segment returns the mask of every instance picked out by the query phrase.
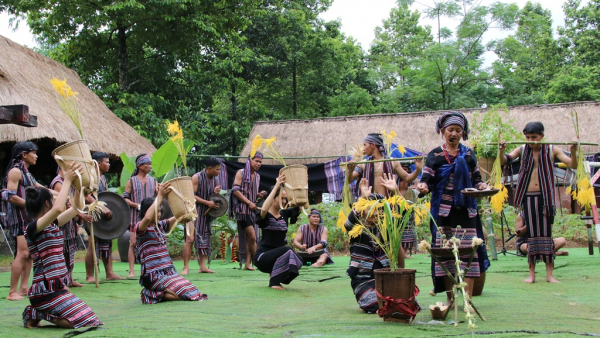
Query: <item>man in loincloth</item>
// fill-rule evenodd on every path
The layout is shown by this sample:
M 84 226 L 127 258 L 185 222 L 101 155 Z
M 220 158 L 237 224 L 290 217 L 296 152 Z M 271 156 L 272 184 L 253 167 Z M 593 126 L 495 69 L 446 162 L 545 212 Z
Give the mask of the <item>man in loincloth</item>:
M 233 217 L 237 220 L 239 239 L 239 246 L 240 262 L 245 261 L 245 270 L 255 270 L 252 266 L 252 259 L 256 251 L 258 234 L 259 230 L 256 224 L 256 212 L 258 208 L 256 205 L 257 198 L 262 198 L 266 192 L 262 191 L 259 194 L 260 175 L 256 172 L 261 168 L 263 156 L 259 151 L 253 157 L 248 159 L 244 168 L 240 170 L 236 173 L 231 194 L 229 216 Z
M 125 277 L 121 277 L 114 273 L 112 257 L 112 240 L 105 240 L 95 237 L 94 241 L 96 249 L 96 254 L 102 261 L 105 268 L 106 280 L 114 280 L 125 279 Z M 96 152 L 92 154 L 93 160 L 97 161 L 101 176 L 99 177 L 98 193 L 108 191 L 108 184 L 104 174 L 109 171 L 110 167 L 109 154 L 102 152 Z M 93 254 L 90 246 L 88 246 L 85 259 L 86 275 L 86 282 L 94 282 L 95 278 L 94 277 Z M 107 208 L 105 207 L 105 217 L 109 219 L 112 218 L 112 212 Z M 92 194 L 86 196 L 86 203 L 93 203 L 94 201 Z M 91 221 L 91 216 L 89 216 L 89 221 Z
M 577 144 L 572 144 L 571 149 L 571 159 L 558 147 L 545 144 L 528 144 L 515 149 L 508 155 L 504 154 L 506 143 L 501 141 L 498 155 L 502 164 L 511 163 L 513 159 L 521 158 L 521 164 L 518 180 L 515 191 L 515 206 L 522 209 L 524 213 L 524 221 L 527 227 L 529 237 L 527 241 L 528 253 L 529 277 L 523 281 L 530 283 L 535 283 L 535 266 L 538 261 L 544 261 L 546 265 L 546 281 L 552 283 L 560 283 L 553 276 L 553 271 L 555 254 L 554 243 L 552 236 L 552 229 L 555 213 L 555 185 L 553 168 L 555 157 L 573 169 L 577 169 Z M 540 122 L 530 122 L 525 127 L 523 131 L 527 141 L 542 141 L 544 137 L 544 125 Z
M 523 213 L 517 214 L 515 225 L 515 233 L 517 236 L 516 242 L 517 256 L 527 256 L 527 241 L 529 237 L 528 235 L 527 228 L 523 221 Z M 558 256 L 568 256 L 568 251 L 558 251 L 566 245 L 566 238 L 562 237 L 553 238 L 555 255 Z
M 181 275 L 187 275 L 189 272 L 189 262 L 192 250 L 192 245 L 195 241 L 196 249 L 196 253 L 199 265 L 199 273 L 215 273 L 206 267 L 206 262 L 211 253 L 211 224 L 214 218 L 206 213 L 208 209 L 218 209 L 220 206 L 208 198 L 212 193 L 220 193 L 221 189 L 218 176 L 221 169 L 221 160 L 213 156 L 207 160 L 205 169 L 193 175 L 192 182 L 196 204 L 197 214 L 197 218 L 194 224 L 194 236 L 186 236 L 183 251 L 184 267 Z
M 11 237 L 15 239 L 16 245 L 15 256 L 11 268 L 10 288 L 6 299 L 13 301 L 21 300 L 27 295 L 29 284 L 29 278 L 33 263 L 29 253 L 29 249 L 25 237 L 25 226 L 32 218 L 26 213 L 25 206 L 25 189 L 28 187 L 42 187 L 34 178 L 29 171 L 29 167 L 36 164 L 38 156 L 37 153 L 38 148 L 36 144 L 30 141 L 23 141 L 15 144 L 12 149 L 12 156 L 6 169 L 4 180 L 4 188 L 1 193 L 2 210 L 5 214 L 5 219 L 10 231 Z M 56 194 L 52 189 L 51 193 Z
M 348 175 L 348 182 L 365 178 L 373 189 L 373 193 L 388 197 L 395 192 L 390 191 L 383 186 L 382 182 L 384 174 L 397 175 L 399 179 L 405 181 L 410 185 L 418 175 L 421 170 L 415 170 L 415 172 L 408 174 L 402 167 L 400 161 L 389 162 L 369 163 L 356 165 L 352 163 L 348 163 L 348 171 L 353 174 Z M 386 153 L 386 148 L 383 139 L 380 134 L 376 133 L 366 135 L 363 146 L 363 154 L 371 157 L 371 160 L 379 160 L 389 158 Z M 422 167 L 422 159 L 415 160 L 416 164 Z

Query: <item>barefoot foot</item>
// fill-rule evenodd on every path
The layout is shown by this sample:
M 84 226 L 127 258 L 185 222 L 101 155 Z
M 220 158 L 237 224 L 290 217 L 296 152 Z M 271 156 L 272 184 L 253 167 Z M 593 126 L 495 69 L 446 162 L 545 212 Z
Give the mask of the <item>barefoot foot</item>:
M 135 274 L 133 273 L 129 273 L 127 277 L 128 278 L 135 278 Z
M 215 273 L 214 271 L 207 268 L 200 268 L 199 271 L 199 273 Z
M 244 270 L 256 271 L 254 270 L 257 270 L 251 266 L 246 265 L 244 268 Z
M 94 283 L 95 281 L 95 280 L 94 276 L 90 276 L 86 277 L 86 282 L 89 283 Z
M 530 284 L 535 283 L 535 277 L 530 277 L 526 279 L 523 281 Z
M 547 282 L 552 283 L 562 283 L 554 278 L 554 277 L 551 276 L 546 278 Z
M 40 320 L 34 320 L 30 319 L 26 321 L 25 327 L 29 329 L 33 329 L 39 327 L 40 325 Z
M 16 301 L 24 299 L 24 297 L 17 293 L 12 292 L 14 293 L 9 293 L 6 299 L 12 301 Z
M 271 286 L 272 289 L 279 290 L 285 290 L 285 288 L 280 285 L 274 285 L 276 286 Z
M 183 275 L 188 275 L 189 273 L 189 268 L 186 268 L 184 267 L 180 275 L 185 276 Z
M 69 287 L 84 287 L 84 285 L 74 280 L 69 284 Z
M 322 267 L 323 265 L 323 263 L 317 262 L 317 263 L 310 265 L 313 267 Z
M 127 278 L 123 277 L 122 277 L 115 274 L 107 274 L 106 276 L 106 280 L 123 280 Z

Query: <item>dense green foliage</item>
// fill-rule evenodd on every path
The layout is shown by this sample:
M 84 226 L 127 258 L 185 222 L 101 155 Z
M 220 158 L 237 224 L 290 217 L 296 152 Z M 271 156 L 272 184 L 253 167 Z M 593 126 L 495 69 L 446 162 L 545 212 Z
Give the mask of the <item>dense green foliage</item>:
M 165 121 L 177 118 L 182 124 L 186 137 L 195 143 L 195 151 L 204 154 L 238 154 L 255 121 L 479 107 L 501 104 L 512 105 L 552 103 L 600 99 L 600 82 L 598 78 L 600 34 L 598 30 L 600 0 L 567 0 L 563 6 L 565 21 L 554 30 L 550 11 L 542 4 L 529 2 L 522 9 L 510 3 L 466 0 L 425 1 L 426 11 L 415 10 L 415 0 L 400 0 L 375 32 L 375 37 L 370 46 L 359 46 L 352 37 L 343 36 L 338 21 L 326 22 L 318 15 L 328 9 L 333 0 L 197 0 L 163 1 L 145 0 L 81 1 L 5 0 L 0 5 L 1 10 L 25 19 L 38 38 L 41 52 L 76 70 L 84 83 L 94 90 L 116 114 L 157 145 L 163 144 L 167 137 Z M 498 30 L 510 31 L 506 38 L 484 42 L 484 37 Z M 486 51 L 498 57 L 488 68 L 483 62 Z M 420 24 L 422 18 L 432 19 L 432 27 Z M 459 22 L 455 27 L 444 27 L 444 22 Z

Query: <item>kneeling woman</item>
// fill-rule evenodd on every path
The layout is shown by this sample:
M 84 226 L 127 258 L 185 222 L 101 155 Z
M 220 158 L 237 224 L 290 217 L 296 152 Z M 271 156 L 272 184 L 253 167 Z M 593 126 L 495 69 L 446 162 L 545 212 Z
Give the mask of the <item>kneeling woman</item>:
M 75 172 L 82 169 L 81 165 L 74 162 L 65 173 L 63 186 L 54 204 L 52 193 L 45 187 L 28 187 L 25 191 L 26 200 L 25 205 L 27 213 L 35 219 L 27 225 L 25 237 L 33 263 L 34 277 L 28 295 L 31 305 L 26 307 L 23 316 L 24 327 L 33 328 L 38 326 L 41 320 L 45 320 L 63 328 L 77 328 L 102 325 L 92 310 L 76 296 L 68 291 L 67 286 L 70 282 L 69 273 L 65 264 L 63 249 L 64 236 L 60 227 L 66 224 L 79 213 L 77 208 L 82 208 L 77 198 L 74 202 L 74 206 L 65 211 L 66 204 L 70 186 L 76 176 Z
M 197 301 L 207 299 L 207 295 L 201 294 L 197 288 L 186 279 L 178 275 L 168 252 L 166 244 L 166 235 L 176 224 L 176 218 L 172 217 L 155 223 L 155 203 L 159 210 L 163 199 L 170 190 L 170 183 L 166 183 L 159 186 L 159 190 L 157 199 L 152 197 L 142 200 L 140 207 L 140 221 L 133 227 L 136 234 L 136 250 L 139 254 L 141 265 L 140 285 L 144 287 L 141 293 L 141 299 L 143 304 L 155 304 L 162 301 L 184 300 Z M 160 218 L 160 212 L 156 218 Z
M 262 272 L 270 274 L 270 281 L 269 286 L 274 289 L 284 290 L 281 284 L 288 284 L 299 275 L 299 270 L 303 263 L 290 247 L 286 246 L 287 242 L 286 237 L 289 223 L 296 223 L 299 213 L 299 208 L 295 207 L 286 209 L 281 209 L 281 205 L 287 204 L 287 202 L 284 191 L 280 193 L 281 184 L 285 181 L 285 175 L 280 175 L 277 179 L 276 184 L 262 206 L 259 217 L 257 217 L 257 223 L 262 230 L 262 237 L 253 260 L 253 264 Z

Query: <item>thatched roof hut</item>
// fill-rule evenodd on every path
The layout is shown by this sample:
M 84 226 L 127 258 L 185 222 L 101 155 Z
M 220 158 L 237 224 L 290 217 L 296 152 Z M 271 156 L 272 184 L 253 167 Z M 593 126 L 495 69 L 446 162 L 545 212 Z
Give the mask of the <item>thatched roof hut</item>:
M 40 156 L 51 152 L 55 146 L 81 138 L 70 119 L 66 117 L 55 102 L 55 95 L 49 82 L 51 78 L 67 79 L 67 84 L 78 93 L 79 105 L 82 113 L 82 126 L 84 135 L 92 151 L 102 151 L 110 154 L 116 160 L 122 151 L 131 156 L 143 153 L 153 153 L 156 149 L 150 142 L 141 136 L 131 127 L 111 112 L 99 97 L 82 83 L 76 72 L 51 59 L 41 55 L 0 35 L 0 105 L 23 104 L 29 106 L 29 112 L 38 117 L 38 128 L 26 128 L 14 125 L 0 125 L 0 157 L 5 165 L 10 154 L 10 149 L 14 143 L 27 140 L 33 140 L 38 143 Z
M 423 112 L 366 115 L 298 120 L 288 120 L 261 122 L 255 124 L 240 155 L 247 156 L 250 152 L 252 139 L 258 134 L 266 138 L 277 136 L 276 149 L 285 157 L 344 155 L 345 144 L 349 149 L 357 144 L 362 144 L 365 135 L 369 133 L 394 130 L 398 135 L 394 141 L 412 149 L 429 151 L 442 143 L 440 137 L 435 131 L 435 123 L 442 111 L 427 111 Z M 600 143 L 600 102 L 592 101 L 546 105 L 534 105 L 510 107 L 509 118 L 514 120 L 513 124 L 517 130 L 522 130 L 526 123 L 533 121 L 544 122 L 546 139 L 558 142 L 568 142 L 576 138 L 570 114 L 571 110 L 578 111 L 581 139 L 590 142 Z M 286 160 L 287 164 L 327 162 L 327 159 L 314 159 Z M 486 109 L 463 109 L 462 111 L 472 123 L 474 112 L 482 112 Z M 598 147 L 584 146 L 583 151 L 588 152 L 599 151 Z M 264 162 L 272 165 L 270 160 Z

